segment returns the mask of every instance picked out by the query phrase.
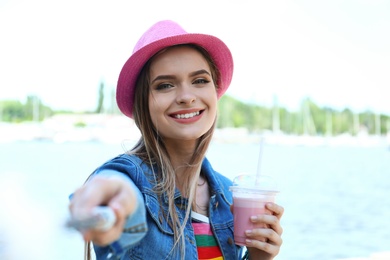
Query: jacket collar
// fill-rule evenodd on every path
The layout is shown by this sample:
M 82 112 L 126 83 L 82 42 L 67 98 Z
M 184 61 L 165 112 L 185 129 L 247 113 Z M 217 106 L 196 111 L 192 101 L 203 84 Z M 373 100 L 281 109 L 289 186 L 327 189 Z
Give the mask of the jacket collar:
M 219 180 L 220 179 L 217 179 L 215 172 L 207 158 L 204 158 L 202 165 L 202 171 L 204 175 L 208 182 L 208 184 L 210 188 L 211 195 L 219 194 L 223 193 L 221 186 L 222 188 L 222 186 Z

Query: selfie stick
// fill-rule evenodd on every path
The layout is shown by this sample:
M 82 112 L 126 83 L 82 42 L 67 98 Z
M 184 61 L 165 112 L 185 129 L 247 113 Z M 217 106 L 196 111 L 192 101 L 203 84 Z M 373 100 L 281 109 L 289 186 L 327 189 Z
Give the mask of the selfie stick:
M 73 228 L 79 231 L 86 230 L 91 230 L 106 231 L 113 227 L 116 221 L 116 217 L 114 211 L 110 207 L 106 206 L 101 206 L 94 208 L 90 215 L 86 217 L 78 217 L 72 216 L 66 223 L 67 228 Z

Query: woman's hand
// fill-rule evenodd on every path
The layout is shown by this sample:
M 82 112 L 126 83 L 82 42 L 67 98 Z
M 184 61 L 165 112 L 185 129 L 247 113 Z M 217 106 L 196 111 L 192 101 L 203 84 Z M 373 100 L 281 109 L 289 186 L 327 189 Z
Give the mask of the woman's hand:
M 283 230 L 280 224 L 280 220 L 284 212 L 284 208 L 274 203 L 267 203 L 266 206 L 267 209 L 273 213 L 270 215 L 260 215 L 251 217 L 251 221 L 254 223 L 261 223 L 265 224 L 265 228 L 259 228 L 251 230 L 246 232 L 247 238 L 246 246 L 249 252 L 249 259 L 255 260 L 265 260 L 272 259 L 279 253 L 282 243 L 282 239 L 281 237 Z
M 91 213 L 94 208 L 98 206 L 105 205 L 111 208 L 114 212 L 116 216 L 116 221 L 113 227 L 107 231 L 89 230 L 81 230 L 81 232 L 85 241 L 91 241 L 97 245 L 104 246 L 116 241 L 121 235 L 128 215 L 130 215 L 135 209 L 137 205 L 135 193 L 129 183 L 124 177 L 116 175 L 95 175 L 89 179 L 87 183 L 80 188 L 76 190 L 70 202 L 69 209 L 72 216 L 76 218 L 81 216 L 85 216 Z

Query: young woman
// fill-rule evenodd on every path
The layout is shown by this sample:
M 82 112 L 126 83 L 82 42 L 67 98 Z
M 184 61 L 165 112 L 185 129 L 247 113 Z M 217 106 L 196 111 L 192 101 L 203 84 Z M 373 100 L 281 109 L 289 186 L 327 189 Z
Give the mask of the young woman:
M 171 21 L 161 21 L 152 26 L 139 40 L 132 55 L 124 65 L 119 77 L 117 89 L 117 102 L 120 110 L 127 116 L 133 119 L 143 135 L 132 150 L 105 163 L 92 174 L 86 183 L 73 194 L 70 204 L 70 210 L 73 217 L 88 214 L 95 206 L 106 205 L 115 212 L 116 222 L 112 228 L 106 231 L 90 230 L 82 230 L 85 241 L 92 241 L 98 259 L 241 259 L 242 248 L 233 242 L 233 215 L 231 211 L 232 196 L 229 187 L 233 184 L 229 179 L 213 170 L 205 155 L 214 131 L 217 114 L 217 101 L 227 89 L 232 79 L 233 61 L 228 47 L 218 38 L 208 35 L 187 33 L 177 24 Z M 255 216 L 252 221 L 267 224 L 267 228 L 255 229 L 247 232 L 247 259 L 273 259 L 278 253 L 282 245 L 280 219 L 284 211 L 282 207 L 274 203 L 270 203 L 265 206 L 271 211 L 272 215 Z

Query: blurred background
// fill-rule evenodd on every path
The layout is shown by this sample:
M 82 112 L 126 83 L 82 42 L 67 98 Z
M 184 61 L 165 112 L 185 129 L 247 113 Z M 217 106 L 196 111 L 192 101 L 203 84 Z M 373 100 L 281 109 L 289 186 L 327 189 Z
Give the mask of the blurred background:
M 388 224 L 390 212 L 390 111 L 388 88 L 390 84 L 390 2 L 385 0 L 275 1 L 172 1 L 96 1 L 0 0 L 0 198 L 3 206 L 0 212 L 0 259 L 82 259 L 83 243 L 80 236 L 63 226 L 67 216 L 68 196 L 103 162 L 131 148 L 140 135 L 132 120 L 121 115 L 115 103 L 116 82 L 121 68 L 142 33 L 158 20 L 169 19 L 180 23 L 188 32 L 212 34 L 222 39 L 231 49 L 236 64 L 232 85 L 220 100 L 217 128 L 208 156 L 216 170 L 231 178 L 242 172 L 255 173 L 258 169 L 278 180 L 281 191 L 278 201 L 286 210 L 282 222 L 284 229 L 284 243 L 278 259 L 390 259 L 390 228 Z M 264 144 L 259 164 L 260 142 Z

